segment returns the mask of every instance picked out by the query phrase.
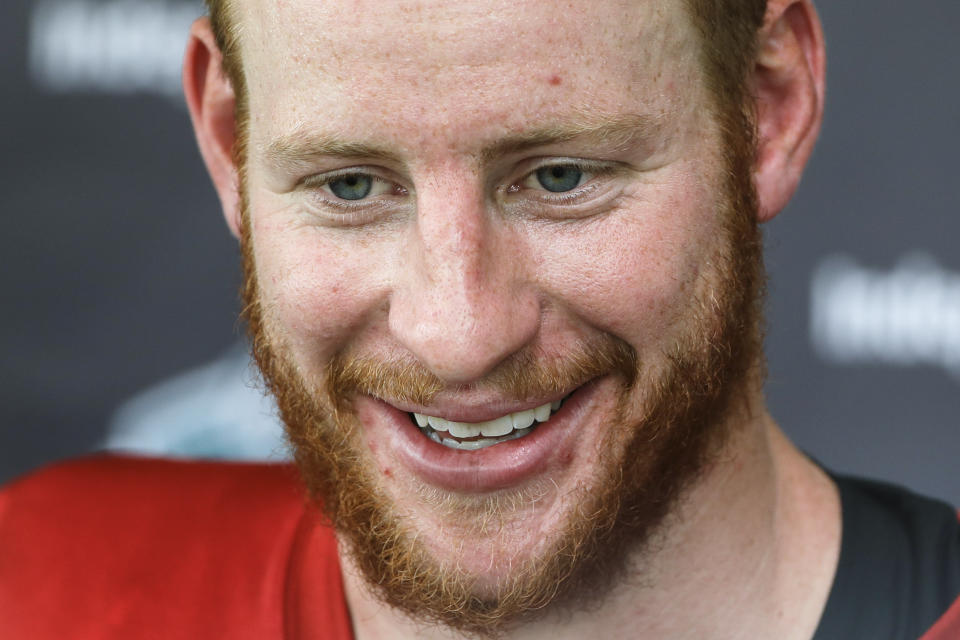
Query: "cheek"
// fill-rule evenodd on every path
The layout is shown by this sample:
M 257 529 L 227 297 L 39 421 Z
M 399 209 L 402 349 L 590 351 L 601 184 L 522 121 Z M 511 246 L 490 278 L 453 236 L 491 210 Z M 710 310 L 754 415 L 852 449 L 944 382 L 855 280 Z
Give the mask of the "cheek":
M 254 252 L 262 303 L 270 330 L 291 348 L 295 358 L 304 360 L 311 368 L 322 365 L 350 335 L 354 334 L 367 322 L 378 306 L 380 291 L 377 283 L 376 263 L 366 251 L 348 250 L 345 246 L 307 226 L 279 228 L 267 221 L 254 225 Z
M 696 283 L 710 253 L 711 239 L 717 235 L 713 208 L 702 206 L 707 200 L 700 189 L 694 188 L 661 196 L 586 225 L 575 236 L 561 233 L 548 244 L 551 248 L 542 263 L 549 273 L 546 279 L 552 283 L 553 295 L 561 300 L 566 310 L 596 328 L 622 338 L 641 351 L 673 333 L 680 319 L 688 315 Z

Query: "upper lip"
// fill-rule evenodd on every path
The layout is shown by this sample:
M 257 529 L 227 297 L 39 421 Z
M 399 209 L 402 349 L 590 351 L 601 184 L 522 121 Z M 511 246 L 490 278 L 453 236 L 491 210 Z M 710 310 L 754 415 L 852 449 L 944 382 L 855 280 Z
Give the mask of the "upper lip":
M 381 398 L 382 401 L 401 411 L 437 417 L 458 422 L 476 423 L 492 420 L 505 415 L 535 408 L 544 404 L 560 400 L 571 394 L 576 389 L 570 389 L 565 392 L 534 400 L 520 401 L 493 396 L 483 397 L 479 394 L 469 394 L 465 396 L 455 393 L 442 393 L 433 399 L 429 405 L 420 405 L 399 400 Z

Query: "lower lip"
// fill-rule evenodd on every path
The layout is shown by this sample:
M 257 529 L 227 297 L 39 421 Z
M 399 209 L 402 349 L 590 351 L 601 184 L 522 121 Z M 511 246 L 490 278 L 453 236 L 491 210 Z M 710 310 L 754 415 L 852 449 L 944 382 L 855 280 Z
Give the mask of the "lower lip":
M 473 451 L 452 449 L 429 439 L 413 422 L 408 414 L 380 400 L 367 396 L 358 398 L 355 406 L 367 432 L 371 449 L 376 457 L 385 443 L 398 461 L 422 481 L 448 490 L 473 493 L 494 491 L 515 486 L 556 468 L 570 464 L 573 460 L 586 413 L 596 386 L 592 381 L 572 393 L 546 423 L 540 424 L 526 436 Z

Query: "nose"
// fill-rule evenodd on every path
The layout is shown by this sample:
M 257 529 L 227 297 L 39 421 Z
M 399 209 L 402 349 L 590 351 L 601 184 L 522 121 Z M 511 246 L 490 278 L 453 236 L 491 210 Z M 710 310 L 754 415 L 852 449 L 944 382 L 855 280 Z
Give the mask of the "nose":
M 510 355 L 519 351 L 536 337 L 540 320 L 540 307 L 535 290 L 530 281 L 523 234 L 504 221 L 485 198 L 482 189 L 471 185 L 469 179 L 462 179 L 445 189 L 439 181 L 434 181 L 435 188 L 418 190 L 416 225 L 406 237 L 402 274 L 391 298 L 389 314 L 390 329 L 395 338 L 425 366 L 444 381 L 453 384 L 469 384 L 479 380 Z

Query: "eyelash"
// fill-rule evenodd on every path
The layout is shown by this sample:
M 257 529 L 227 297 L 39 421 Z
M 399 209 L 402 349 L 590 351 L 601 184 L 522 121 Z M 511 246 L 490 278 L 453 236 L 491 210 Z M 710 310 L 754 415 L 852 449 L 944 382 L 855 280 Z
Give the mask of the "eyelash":
M 516 180 L 511 181 L 502 193 L 510 200 L 522 192 L 534 193 L 535 202 L 521 203 L 521 206 L 576 206 L 602 186 L 596 183 L 596 178 L 611 175 L 619 170 L 619 165 L 576 159 L 558 159 L 534 165 Z M 393 193 L 381 194 L 402 197 L 408 196 L 408 190 L 398 183 L 385 177 L 377 171 L 363 166 L 344 169 L 325 174 L 309 176 L 300 180 L 300 186 L 310 191 L 323 191 L 324 195 L 315 197 L 319 207 L 336 210 L 338 223 L 350 226 L 364 224 L 377 218 L 379 214 L 393 208 L 397 203 L 377 197 L 366 197 L 353 201 L 339 198 L 325 189 L 330 183 L 351 175 L 369 176 L 376 183 L 385 183 L 393 186 Z M 557 166 L 573 168 L 587 175 L 585 183 L 567 192 L 551 192 L 544 188 L 526 188 L 522 185 L 540 170 Z
M 376 172 L 363 166 L 345 169 L 326 174 L 308 176 L 300 181 L 300 186 L 312 190 L 321 190 L 331 183 L 349 176 L 361 175 L 370 177 L 376 183 L 384 183 L 393 187 L 393 191 L 399 191 L 403 193 L 393 193 L 389 195 L 403 196 L 407 195 L 407 189 L 396 182 L 383 177 Z M 338 198 L 335 194 L 331 193 L 324 200 L 324 205 L 350 210 L 368 208 L 373 205 L 374 201 L 366 197 L 353 201 Z
M 618 167 L 612 164 L 573 159 L 557 159 L 557 160 L 537 165 L 522 175 L 520 179 L 511 183 L 506 190 L 508 195 L 524 191 L 523 183 L 535 175 L 540 170 L 555 167 L 570 167 L 590 177 L 581 185 L 565 192 L 551 192 L 546 189 L 531 189 L 537 193 L 540 200 L 555 204 L 568 204 L 580 199 L 598 187 L 594 182 L 595 178 L 608 176 L 616 172 Z

